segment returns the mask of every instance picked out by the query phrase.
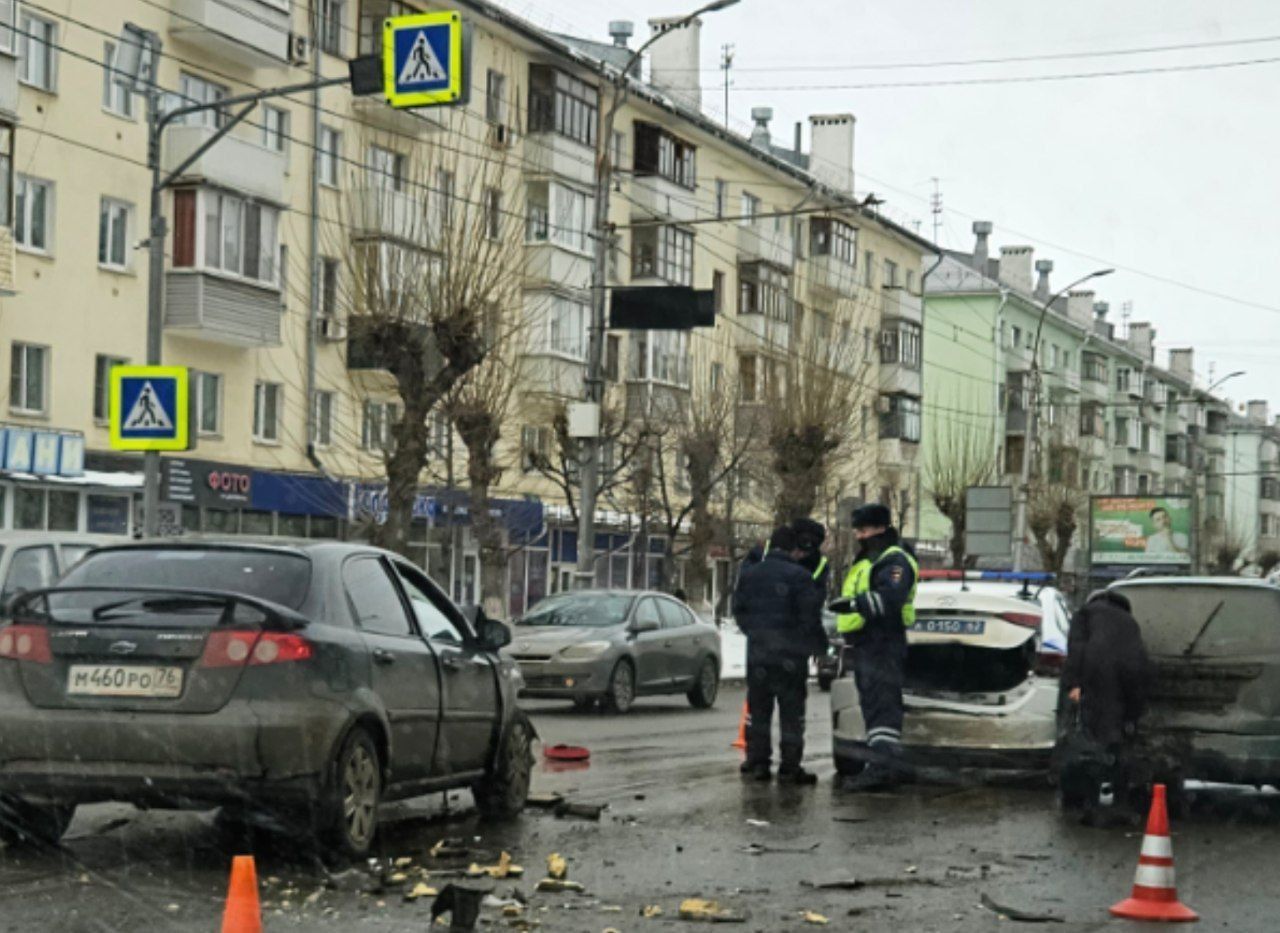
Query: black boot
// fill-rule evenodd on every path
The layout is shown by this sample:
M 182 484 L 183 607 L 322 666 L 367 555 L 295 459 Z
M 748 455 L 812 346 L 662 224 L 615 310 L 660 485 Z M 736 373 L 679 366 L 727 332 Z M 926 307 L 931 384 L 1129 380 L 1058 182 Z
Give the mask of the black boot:
M 846 776 L 841 780 L 840 787 L 841 791 L 856 792 L 865 792 L 891 789 L 900 783 L 900 778 L 896 771 L 885 764 L 878 762 L 868 763 L 860 773 L 854 776 Z
M 779 768 L 777 781 L 781 784 L 788 784 L 800 786 L 811 786 L 816 784 L 818 780 L 817 776 L 797 765 L 789 767 L 785 766 Z
M 755 763 L 748 761 L 744 761 L 740 767 L 740 773 L 744 778 L 748 778 L 763 782 L 771 781 L 771 766 L 767 763 Z

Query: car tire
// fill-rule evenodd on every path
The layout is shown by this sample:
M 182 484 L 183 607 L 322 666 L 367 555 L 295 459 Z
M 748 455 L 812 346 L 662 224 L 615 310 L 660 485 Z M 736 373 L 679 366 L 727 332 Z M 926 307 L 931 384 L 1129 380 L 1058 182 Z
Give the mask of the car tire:
M 38 803 L 16 797 L 2 796 L 0 800 L 0 841 L 7 846 L 31 845 L 38 846 L 53 846 L 58 844 L 71 822 L 76 809 L 75 805 L 54 803 Z
M 533 760 L 533 728 L 526 714 L 517 710 L 502 746 L 498 752 L 494 766 L 486 777 L 474 785 L 472 789 L 477 807 L 482 816 L 492 819 L 511 819 L 518 815 L 525 807 L 529 792 Z
M 377 830 L 377 815 L 382 793 L 382 761 L 374 740 L 363 726 L 355 726 L 344 739 L 330 764 L 326 795 L 320 805 L 318 834 L 335 854 L 353 859 L 365 858 L 371 851 Z
M 708 709 L 714 706 L 718 694 L 719 678 L 719 668 L 714 657 L 707 657 L 703 662 L 694 685 L 686 695 L 691 705 L 697 709 Z
M 608 690 L 602 701 L 604 708 L 609 712 L 615 714 L 624 714 L 630 711 L 634 703 L 636 693 L 635 678 L 635 670 L 630 660 L 625 658 L 617 662 L 609 678 Z

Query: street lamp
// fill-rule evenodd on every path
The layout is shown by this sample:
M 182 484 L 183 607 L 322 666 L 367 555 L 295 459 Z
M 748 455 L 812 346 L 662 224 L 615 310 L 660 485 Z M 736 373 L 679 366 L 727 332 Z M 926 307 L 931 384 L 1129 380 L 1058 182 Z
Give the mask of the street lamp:
M 1213 391 L 1228 381 L 1241 376 L 1246 375 L 1246 371 L 1235 371 L 1215 381 L 1206 389 L 1206 393 L 1211 395 Z
M 1040 388 L 1039 352 L 1043 326 L 1050 308 L 1060 297 L 1086 282 L 1112 274 L 1115 270 L 1111 267 L 1089 273 L 1064 287 L 1049 297 L 1041 307 L 1034 339 L 1031 365 L 1032 393 L 1022 454 L 1018 502 L 1015 518 L 1014 539 L 1014 571 L 1025 570 L 1025 541 L 1027 530 L 1027 510 L 1029 494 L 1031 451 L 1038 427 L 1038 411 Z
M 611 144 L 615 119 L 629 92 L 629 76 L 645 51 L 664 36 L 695 21 L 699 16 L 731 7 L 741 0 L 713 0 L 655 33 L 634 51 L 619 72 L 611 74 L 607 65 L 601 63 L 601 75 L 611 86 L 610 105 L 599 110 L 596 145 L 593 231 L 592 294 L 592 312 L 585 397 L 590 422 L 580 438 L 582 453 L 579 512 L 577 582 L 579 588 L 589 587 L 594 578 L 595 509 L 598 496 L 601 445 L 599 436 L 600 410 L 604 394 L 604 368 L 607 295 L 607 262 L 611 235 L 609 229 L 609 202 L 612 181 Z

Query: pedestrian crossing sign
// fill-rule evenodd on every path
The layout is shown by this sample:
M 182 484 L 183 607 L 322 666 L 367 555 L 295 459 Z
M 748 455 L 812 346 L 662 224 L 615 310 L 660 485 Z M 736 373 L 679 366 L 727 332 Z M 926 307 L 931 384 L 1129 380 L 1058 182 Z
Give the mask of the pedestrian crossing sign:
M 185 367 L 159 366 L 115 366 L 110 373 L 110 441 L 113 449 L 135 451 L 164 451 L 187 450 L 189 446 L 189 374 Z
M 389 18 L 384 21 L 384 43 L 383 52 L 384 86 L 387 100 L 392 106 L 402 108 L 457 103 L 464 95 L 463 34 L 461 16 L 457 11 L 444 11 Z

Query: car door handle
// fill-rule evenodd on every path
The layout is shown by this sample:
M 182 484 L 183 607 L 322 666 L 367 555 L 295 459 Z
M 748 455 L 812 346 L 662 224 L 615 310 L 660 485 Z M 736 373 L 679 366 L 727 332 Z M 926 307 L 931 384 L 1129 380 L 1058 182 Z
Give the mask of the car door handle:
M 396 655 L 388 650 L 382 649 L 376 649 L 372 652 L 375 663 L 382 665 L 389 665 L 395 663 L 396 659 Z
M 455 655 L 445 655 L 440 659 L 443 666 L 447 669 L 456 671 L 462 669 L 465 665 L 465 661 L 462 657 Z

